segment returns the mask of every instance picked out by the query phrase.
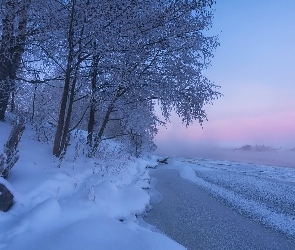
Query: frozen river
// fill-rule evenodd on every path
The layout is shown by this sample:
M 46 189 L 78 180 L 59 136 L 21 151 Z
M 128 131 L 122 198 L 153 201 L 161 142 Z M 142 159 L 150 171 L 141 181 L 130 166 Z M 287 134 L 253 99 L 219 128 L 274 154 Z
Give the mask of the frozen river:
M 162 201 L 153 204 L 153 208 L 148 214 L 145 221 L 155 226 L 172 238 L 189 249 L 291 249 L 295 249 L 295 168 L 284 168 L 250 164 L 244 164 L 232 162 L 203 160 L 177 159 L 167 165 L 161 165 L 151 175 L 158 180 L 156 190 L 162 194 Z M 154 201 L 158 197 L 154 192 Z

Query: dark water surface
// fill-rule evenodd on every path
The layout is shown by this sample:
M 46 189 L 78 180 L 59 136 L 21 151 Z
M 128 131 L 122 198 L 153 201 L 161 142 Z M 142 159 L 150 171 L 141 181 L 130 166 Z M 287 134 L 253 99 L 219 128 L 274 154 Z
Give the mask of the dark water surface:
M 153 205 L 153 209 L 149 211 L 144 220 L 148 223 L 154 225 L 163 232 L 176 241 L 191 250 L 214 249 L 218 250 L 223 249 L 245 249 L 270 250 L 274 249 L 281 250 L 295 250 L 295 240 L 253 221 L 237 213 L 222 203 L 211 196 L 204 190 L 181 178 L 176 170 L 163 169 L 161 170 L 156 170 L 151 176 L 160 180 L 156 186 L 157 191 L 163 195 L 163 200 L 159 203 Z

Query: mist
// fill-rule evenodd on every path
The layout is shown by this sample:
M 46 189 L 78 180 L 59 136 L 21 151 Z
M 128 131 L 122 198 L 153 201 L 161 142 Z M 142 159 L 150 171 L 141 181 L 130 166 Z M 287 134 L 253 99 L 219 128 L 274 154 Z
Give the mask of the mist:
M 233 161 L 265 165 L 281 166 L 290 167 L 295 167 L 295 150 L 288 150 L 288 149 L 276 151 L 256 152 L 258 151 L 245 151 L 237 150 L 233 147 L 223 147 L 217 143 L 211 142 L 197 143 L 177 140 L 169 141 L 162 141 L 160 140 L 156 142 L 157 148 L 155 154 L 162 156 L 174 157 L 197 158 L 219 160 L 229 161 Z

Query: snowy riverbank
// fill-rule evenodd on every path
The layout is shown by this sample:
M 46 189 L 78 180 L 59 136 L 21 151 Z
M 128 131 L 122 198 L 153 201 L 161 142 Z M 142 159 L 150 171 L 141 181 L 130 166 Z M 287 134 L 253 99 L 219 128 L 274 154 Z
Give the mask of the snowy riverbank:
M 153 156 L 143 159 L 138 159 L 120 155 L 114 146 L 113 152 L 108 152 L 108 157 L 100 159 L 89 159 L 83 153 L 83 147 L 79 148 L 74 140 L 69 148 L 65 159 L 60 163 L 52 154 L 50 145 L 37 142 L 32 131 L 27 127 L 20 144 L 19 151 L 20 159 L 12 170 L 8 181 L 1 178 L 1 182 L 8 186 L 14 194 L 14 205 L 8 213 L 0 212 L 0 249 L 10 250 L 15 249 L 72 249 L 104 249 L 184 249 L 184 247 L 145 224 L 137 217 L 150 208 L 150 188 L 153 184 L 150 178 L 149 167 L 157 165 L 157 157 Z M 180 176 L 198 186 L 237 212 L 291 237 L 295 237 L 295 168 L 281 167 L 225 161 L 208 160 L 204 159 L 171 158 L 168 165 L 159 165 L 157 169 L 174 169 L 178 171 Z M 4 144 L 12 127 L 6 123 L 0 123 L 0 146 Z
M 14 194 L 14 204 L 9 212 L 0 212 L 0 249 L 10 250 L 51 249 L 61 250 L 68 249 L 74 250 L 83 249 L 101 249 L 105 250 L 112 249 L 185 249 L 166 236 L 152 231 L 139 225 L 137 215 L 143 213 L 149 206 L 149 196 L 146 190 L 149 186 L 149 174 L 146 166 L 156 164 L 156 159 L 147 159 L 123 158 L 112 157 L 107 160 L 90 159 L 84 156 L 77 148 L 73 142 L 69 149 L 66 159 L 61 164 L 51 154 L 51 146 L 36 141 L 32 132 L 28 127 L 22 138 L 19 149 L 20 159 L 11 171 L 11 175 L 7 181 L 1 178 L 1 182 L 7 185 Z M 11 126 L 5 123 L 0 123 L 0 146 L 6 142 Z M 75 157 L 78 153 L 80 157 Z
M 180 176 L 205 190 L 210 194 L 239 213 L 251 219 L 292 237 L 295 237 L 295 168 L 282 167 L 234 162 L 199 159 L 175 158 L 170 160 L 168 165 L 161 165 L 160 169 L 174 169 L 178 171 Z
M 263 249 L 274 250 L 294 250 L 295 240 L 287 236 L 250 219 L 246 216 L 238 213 L 231 207 L 215 198 L 206 190 L 192 182 L 180 177 L 177 170 L 164 168 L 159 168 L 151 172 L 151 177 L 158 180 L 154 194 L 158 197 L 157 192 L 161 194 L 162 199 L 160 203 L 156 202 L 152 195 L 152 203 L 153 209 L 149 211 L 144 219 L 147 222 L 155 226 L 160 230 L 184 246 L 189 250 L 205 250 L 236 249 L 259 250 Z

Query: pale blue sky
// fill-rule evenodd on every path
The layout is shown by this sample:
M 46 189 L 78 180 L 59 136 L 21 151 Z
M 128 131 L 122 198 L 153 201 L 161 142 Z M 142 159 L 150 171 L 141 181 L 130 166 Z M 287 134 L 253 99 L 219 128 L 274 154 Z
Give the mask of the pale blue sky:
M 172 117 L 172 124 L 167 125 L 167 129 L 161 129 L 157 141 L 160 151 L 169 151 L 168 144 L 175 148 L 181 142 L 183 148 L 192 147 L 196 144 L 213 144 L 219 146 L 237 146 L 249 143 L 266 144 L 276 146 L 295 147 L 295 69 L 294 65 L 295 55 L 295 0 L 217 0 L 214 22 L 213 27 L 207 34 L 218 34 L 220 39 L 220 47 L 216 50 L 214 59 L 212 61 L 212 67 L 205 72 L 206 76 L 220 86 L 224 97 L 214 102 L 213 106 L 206 107 L 209 121 L 205 123 L 203 131 L 196 123 L 188 129 L 180 128 L 180 121 L 176 117 Z

